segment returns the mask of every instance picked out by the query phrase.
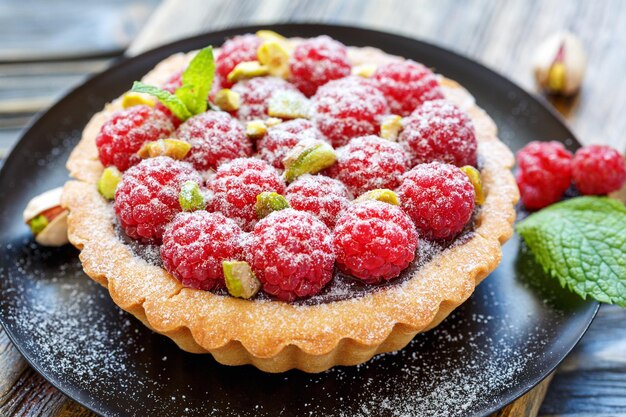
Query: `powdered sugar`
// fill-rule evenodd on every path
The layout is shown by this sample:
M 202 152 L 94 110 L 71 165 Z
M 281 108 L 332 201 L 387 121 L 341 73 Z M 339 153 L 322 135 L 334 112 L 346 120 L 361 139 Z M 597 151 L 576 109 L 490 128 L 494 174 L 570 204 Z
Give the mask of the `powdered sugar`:
M 297 210 L 306 211 L 321 219 L 332 231 L 339 212 L 348 206 L 351 195 L 345 185 L 339 181 L 322 175 L 309 175 L 307 174 L 300 177 L 294 182 L 287 187 L 286 193 L 285 197 L 293 208 Z
M 268 108 L 269 100 L 275 91 L 290 91 L 299 94 L 299 92 L 294 85 L 278 77 L 258 77 L 247 80 L 243 80 L 232 86 L 232 90 L 240 95 L 240 106 L 236 113 L 238 118 L 243 121 L 247 121 L 255 119 L 262 119 L 268 116 Z
M 293 119 L 269 128 L 266 134 L 257 142 L 258 156 L 278 169 L 282 169 L 283 165 L 282 160 L 290 150 L 302 140 L 320 140 L 324 139 L 320 131 L 309 121 L 305 119 Z

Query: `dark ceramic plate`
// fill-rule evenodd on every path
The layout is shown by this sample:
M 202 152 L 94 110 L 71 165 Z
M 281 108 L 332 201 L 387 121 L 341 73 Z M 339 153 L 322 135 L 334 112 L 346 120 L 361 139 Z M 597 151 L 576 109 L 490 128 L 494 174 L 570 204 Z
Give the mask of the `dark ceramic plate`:
M 0 175 L 0 239 L 2 243 L 0 279 L 0 318 L 6 332 L 32 366 L 66 395 L 105 416 L 314 415 L 352 416 L 363 415 L 487 415 L 513 401 L 549 374 L 579 341 L 596 313 L 597 304 L 580 300 L 546 278 L 516 235 L 505 245 L 502 263 L 477 289 L 474 295 L 438 328 L 418 337 L 401 352 L 379 356 L 362 366 L 336 368 L 322 374 L 310 375 L 297 371 L 276 375 L 265 374 L 251 367 L 226 367 L 218 364 L 208 355 L 195 355 L 182 352 L 167 338 L 151 333 L 142 324 L 113 305 L 106 290 L 84 276 L 74 248 L 51 249 L 36 247 L 21 220 L 21 211 L 32 196 L 63 183 L 68 176 L 63 165 L 91 115 L 125 90 L 158 62 L 173 53 L 222 43 L 227 37 L 261 28 L 251 27 L 213 33 L 181 41 L 122 62 L 90 80 L 66 96 L 30 127 L 5 163 Z M 546 106 L 503 77 L 470 60 L 440 48 L 411 39 L 363 29 L 316 25 L 280 25 L 269 27 L 287 36 L 329 35 L 349 45 L 369 45 L 419 61 L 462 83 L 499 125 L 501 139 L 515 151 L 533 139 L 550 139 L 565 142 L 570 149 L 579 146 L 570 131 Z

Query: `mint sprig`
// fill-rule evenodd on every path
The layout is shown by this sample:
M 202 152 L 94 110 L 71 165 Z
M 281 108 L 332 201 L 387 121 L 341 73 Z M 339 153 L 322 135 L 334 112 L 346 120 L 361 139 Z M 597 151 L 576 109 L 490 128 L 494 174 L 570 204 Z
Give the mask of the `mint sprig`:
M 603 197 L 577 197 L 553 205 L 531 215 L 517 225 L 517 230 L 533 253 L 545 271 L 559 280 L 561 286 L 566 287 L 583 298 L 590 297 L 598 301 L 626 307 L 626 207 L 618 201 Z
M 214 57 L 212 47 L 211 46 L 201 49 L 190 62 L 182 75 L 182 85 L 173 94 L 158 87 L 152 86 L 136 81 L 130 91 L 149 94 L 155 97 L 179 119 L 183 121 L 195 115 L 205 112 L 208 106 L 207 98 L 213 82 L 215 69 Z

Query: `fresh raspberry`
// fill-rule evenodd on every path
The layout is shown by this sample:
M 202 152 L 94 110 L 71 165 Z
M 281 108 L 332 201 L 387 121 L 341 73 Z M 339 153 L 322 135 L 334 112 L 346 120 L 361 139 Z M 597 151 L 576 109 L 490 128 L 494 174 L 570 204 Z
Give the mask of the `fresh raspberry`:
M 331 176 L 343 182 L 355 197 L 369 190 L 383 188 L 393 189 L 399 185 L 401 175 L 410 168 L 408 154 L 401 145 L 371 135 L 353 139 L 349 144 L 337 150 L 337 162 L 328 170 Z
M 309 97 L 315 94 L 318 88 L 330 81 L 348 76 L 351 72 L 351 66 L 348 57 L 347 48 L 339 42 L 327 36 L 323 35 L 315 38 L 308 39 L 296 46 L 290 60 L 290 81 L 297 86 L 300 91 Z
M 626 163 L 623 156 L 616 150 L 608 146 L 596 145 L 592 145 L 581 148 L 577 151 L 572 161 L 572 175 L 574 183 L 581 193 L 587 195 L 602 195 L 617 191 L 623 186 L 626 181 Z
M 321 140 L 326 140 L 319 130 L 309 121 L 305 119 L 295 119 L 293 120 L 284 122 L 269 128 L 266 134 L 257 142 L 258 156 L 278 169 L 284 169 L 282 161 L 288 152 L 301 141 L 306 139 Z
M 265 292 L 285 301 L 292 301 L 297 298 L 315 295 L 331 280 L 335 258 L 332 245 L 332 233 L 320 220 L 308 213 L 291 209 L 285 209 L 272 213 L 258 222 L 250 236 L 248 256 L 249 262 L 256 276 L 261 282 Z
M 180 210 L 179 194 L 182 184 L 187 181 L 193 181 L 199 184 L 203 183 L 201 176 L 189 164 L 166 157 L 157 157 L 144 160 L 124 173 L 115 193 L 114 207 L 120 224 L 128 236 L 145 243 L 160 243 L 165 227 Z
M 145 105 L 138 105 L 114 113 L 112 117 L 103 124 L 96 140 L 100 162 L 105 166 L 115 165 L 120 171 L 124 171 L 133 165 L 139 163 L 142 159 L 136 154 L 145 142 L 153 141 L 170 136 L 174 130 L 174 126 L 163 113 Z
M 161 86 L 162 89 L 174 94 L 176 90 L 182 85 L 182 71 L 178 71 L 170 76 L 166 81 L 164 85 Z M 173 113 L 158 100 L 155 107 L 158 111 L 159 110 L 165 114 L 172 122 L 176 128 L 183 122 L 172 114 Z
M 263 43 L 262 39 L 253 34 L 244 34 L 227 40 L 220 49 L 216 61 L 216 73 L 222 82 L 223 88 L 229 88 L 233 84 L 227 81 L 228 74 L 234 69 L 236 65 L 242 62 L 257 60 L 257 53 L 259 46 Z
M 378 68 L 373 77 L 375 84 L 387 99 L 391 113 L 403 116 L 407 116 L 413 112 L 418 106 L 427 101 L 445 98 L 443 92 L 439 85 L 435 76 L 428 68 L 421 64 L 410 60 L 397 62 L 387 64 Z
M 532 141 L 517 153 L 518 171 L 516 179 L 520 192 L 522 202 L 527 209 L 539 209 L 559 201 L 571 183 L 572 175 L 572 155 L 560 142 L 544 142 Z
M 418 236 L 411 218 L 398 207 L 387 203 L 372 200 L 352 205 L 340 215 L 334 233 L 334 248 L 337 258 L 337 264 L 341 270 L 363 280 L 369 284 L 376 284 L 397 277 L 409 264 L 414 258 L 418 243 Z
M 236 222 L 245 231 L 250 231 L 257 222 L 257 218 L 254 206 L 256 202 L 256 196 L 262 192 L 276 192 L 282 195 L 285 189 L 285 184 L 275 169 L 264 161 L 254 158 L 238 158 L 220 166 L 211 182 L 210 187 L 213 192 L 213 197 L 210 206 L 210 211 L 219 211 Z
M 380 127 L 380 117 L 387 112 L 387 103 L 384 96 L 374 85 L 371 80 L 360 77 L 352 76 L 332 81 L 320 88 L 312 99 L 314 110 L 314 117 L 320 131 L 329 139 L 333 146 L 337 147 L 345 145 L 351 138 L 373 134 L 378 134 Z
M 234 221 L 225 217 L 220 213 L 212 213 L 201 211 L 179 213 L 167 227 L 163 236 L 163 243 L 160 249 L 161 258 L 165 269 L 182 282 L 183 286 L 205 290 L 217 289 L 224 286 L 224 278 L 222 266 L 222 261 L 226 260 L 243 259 L 242 239 L 244 234 Z
M 420 235 L 428 239 L 450 239 L 462 231 L 471 218 L 474 207 L 475 191 L 468 177 L 458 168 L 453 165 L 436 162 L 418 165 L 404 175 L 402 183 L 397 190 L 399 195 L 402 207 L 414 222 Z
M 398 142 L 406 144 L 412 154 L 412 164 L 425 163 L 436 161 L 453 164 L 460 167 L 467 165 L 477 166 L 477 142 L 473 123 L 469 117 L 455 105 L 445 100 L 428 101 L 416 109 L 410 117 L 408 122 L 398 137 Z
M 192 146 L 185 160 L 192 163 L 196 169 L 201 170 L 216 169 L 221 163 L 229 161 L 238 157 L 250 156 L 252 152 L 252 144 L 247 136 L 241 123 L 225 112 L 209 111 L 190 118 L 179 127 L 176 134 L 178 139 L 189 142 Z
M 331 229 L 334 227 L 338 214 L 349 205 L 350 194 L 344 184 L 337 180 L 321 175 L 307 175 L 301 176 L 287 187 L 285 196 L 291 207 L 297 210 L 308 212 L 320 219 Z
M 240 107 L 235 113 L 238 118 L 243 121 L 247 121 L 255 119 L 263 119 L 268 117 L 268 108 L 269 100 L 275 91 L 292 91 L 299 94 L 297 89 L 290 83 L 278 77 L 256 77 L 246 80 L 242 80 L 233 86 L 232 90 L 240 95 Z

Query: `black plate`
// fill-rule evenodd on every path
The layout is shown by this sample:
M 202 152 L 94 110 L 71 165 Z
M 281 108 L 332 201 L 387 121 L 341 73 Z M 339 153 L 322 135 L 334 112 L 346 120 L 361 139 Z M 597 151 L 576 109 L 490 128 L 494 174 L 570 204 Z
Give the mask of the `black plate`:
M 37 371 L 67 395 L 100 414 L 109 416 L 238 415 L 486 415 L 509 403 L 539 382 L 568 354 L 586 330 L 597 310 L 597 303 L 582 301 L 546 278 L 515 235 L 504 247 L 503 262 L 466 303 L 435 330 L 419 336 L 399 353 L 382 355 L 359 367 L 341 367 L 313 376 L 295 370 L 281 375 L 265 374 L 249 366 L 230 368 L 215 363 L 209 355 L 193 355 L 181 351 L 168 339 L 153 333 L 113 304 L 106 291 L 84 276 L 74 248 L 49 249 L 36 247 L 21 220 L 21 211 L 31 196 L 63 183 L 67 176 L 64 163 L 90 116 L 165 57 L 173 53 L 222 43 L 225 37 L 261 29 L 252 27 L 223 31 L 184 40 L 122 62 L 71 92 L 31 126 L 5 163 L 0 175 L 0 239 L 2 243 L 0 279 L 0 321 L 14 344 Z M 350 45 L 373 45 L 391 53 L 413 58 L 464 84 L 500 127 L 500 136 L 514 151 L 533 139 L 560 140 L 575 149 L 578 145 L 572 134 L 554 113 L 543 104 L 501 76 L 468 59 L 429 44 L 390 34 L 354 28 L 316 25 L 278 25 L 269 27 L 285 35 L 307 37 L 325 33 Z

